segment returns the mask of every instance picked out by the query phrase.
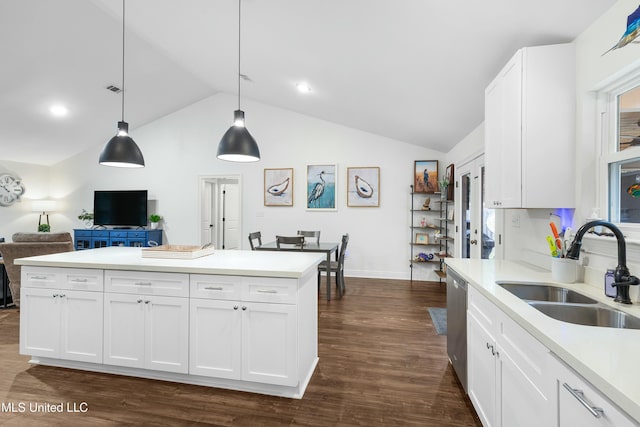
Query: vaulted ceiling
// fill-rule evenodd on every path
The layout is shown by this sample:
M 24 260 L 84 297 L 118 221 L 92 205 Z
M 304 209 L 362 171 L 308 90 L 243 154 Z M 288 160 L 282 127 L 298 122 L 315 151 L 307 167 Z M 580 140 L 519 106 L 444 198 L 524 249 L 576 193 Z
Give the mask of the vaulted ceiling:
M 485 86 L 519 47 L 570 42 L 616 1 L 612 0 L 484 0 L 242 0 L 242 72 L 251 79 L 242 83 L 243 97 L 406 142 L 447 151 L 483 121 Z M 120 116 L 120 96 L 105 89 L 108 85 L 121 86 L 122 61 L 122 2 L 118 0 L 1 0 L 0 7 L 0 159 L 50 165 L 92 146 L 100 146 L 112 136 Z M 238 8 L 237 0 L 126 0 L 126 119 L 133 129 L 218 92 L 237 94 Z M 48 109 L 53 102 L 67 105 L 70 114 L 63 118 L 53 118 Z M 313 90 L 304 96 L 295 90 L 296 82 L 307 81 Z

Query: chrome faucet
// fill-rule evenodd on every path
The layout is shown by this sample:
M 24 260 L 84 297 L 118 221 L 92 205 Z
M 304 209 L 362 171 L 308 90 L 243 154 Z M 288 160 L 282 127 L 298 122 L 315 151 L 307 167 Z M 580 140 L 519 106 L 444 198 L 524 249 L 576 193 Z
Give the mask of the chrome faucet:
M 630 272 L 626 264 L 626 244 L 622 232 L 614 225 L 608 222 L 599 220 L 595 220 L 585 224 L 577 231 L 574 239 L 567 253 L 566 258 L 578 260 L 582 243 L 582 239 L 585 233 L 590 229 L 596 226 L 603 226 L 611 230 L 617 239 L 618 247 L 618 264 L 615 270 L 614 277 L 616 292 L 616 296 L 614 301 L 626 304 L 632 304 L 631 300 L 629 296 L 629 285 L 640 285 L 640 279 L 630 274 Z

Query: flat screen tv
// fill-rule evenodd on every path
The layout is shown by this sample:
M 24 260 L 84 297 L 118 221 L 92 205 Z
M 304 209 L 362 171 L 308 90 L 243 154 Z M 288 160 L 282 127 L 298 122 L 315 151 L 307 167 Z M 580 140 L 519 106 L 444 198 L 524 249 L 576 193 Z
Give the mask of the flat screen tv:
M 124 190 L 122 191 L 94 191 L 94 225 L 121 227 L 147 226 L 147 190 Z

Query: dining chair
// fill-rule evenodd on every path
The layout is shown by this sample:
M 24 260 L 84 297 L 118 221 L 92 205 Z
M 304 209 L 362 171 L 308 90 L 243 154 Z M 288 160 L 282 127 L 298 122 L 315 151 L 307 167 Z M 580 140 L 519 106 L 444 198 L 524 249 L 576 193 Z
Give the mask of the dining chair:
M 277 248 L 280 249 L 282 244 L 299 246 L 299 249 L 302 250 L 304 245 L 305 240 L 305 236 L 276 236 L 276 240 Z
M 328 274 L 335 273 L 335 281 L 338 294 L 341 298 L 345 294 L 346 288 L 344 278 L 344 260 L 349 239 L 349 235 L 348 233 L 342 236 L 342 240 L 337 261 L 331 261 L 328 265 L 326 261 L 322 261 L 318 266 L 318 290 L 320 290 L 321 280 L 321 273 L 325 272 Z
M 254 240 L 257 240 L 257 246 L 261 246 L 262 245 L 261 236 L 261 232 L 257 231 L 259 232 L 254 232 L 250 233 L 248 237 L 250 242 L 251 250 L 255 250 L 255 247 Z
M 298 230 L 296 234 L 301 235 L 307 238 L 314 238 L 316 239 L 316 243 L 319 244 L 320 236 L 320 231 L 310 231 Z

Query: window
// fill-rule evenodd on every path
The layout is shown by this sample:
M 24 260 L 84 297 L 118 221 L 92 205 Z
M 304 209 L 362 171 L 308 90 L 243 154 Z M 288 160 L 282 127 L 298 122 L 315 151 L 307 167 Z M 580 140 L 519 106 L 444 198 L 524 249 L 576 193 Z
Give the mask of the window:
M 610 120 L 608 124 L 610 131 L 603 139 L 603 165 L 607 168 L 608 217 L 611 222 L 623 224 L 640 224 L 640 78 L 636 78 L 628 83 L 606 93 Z

